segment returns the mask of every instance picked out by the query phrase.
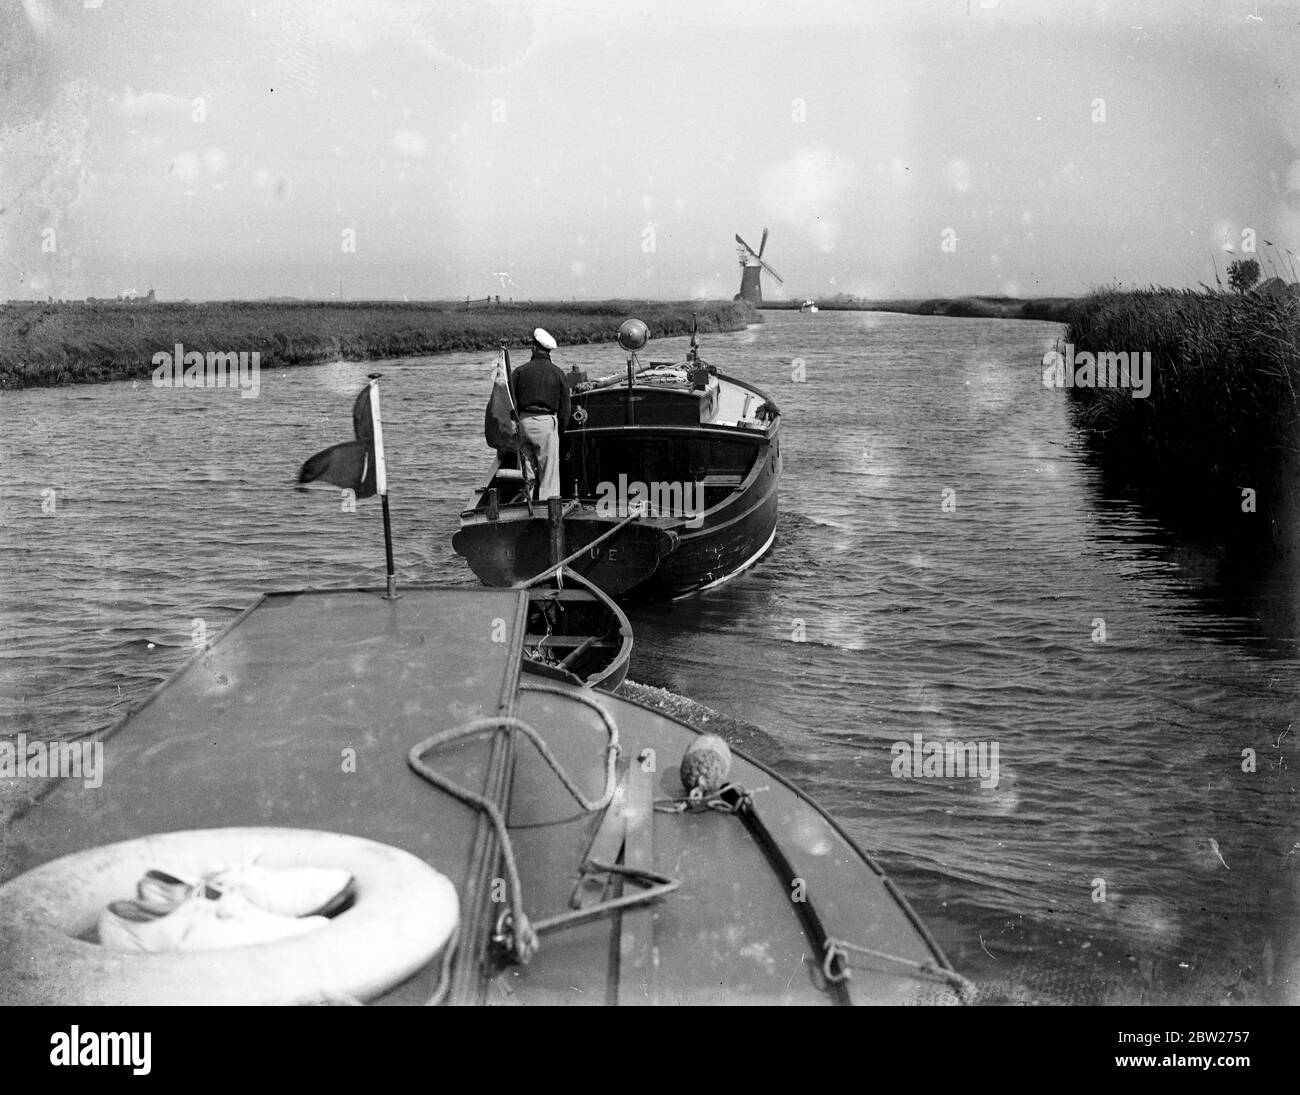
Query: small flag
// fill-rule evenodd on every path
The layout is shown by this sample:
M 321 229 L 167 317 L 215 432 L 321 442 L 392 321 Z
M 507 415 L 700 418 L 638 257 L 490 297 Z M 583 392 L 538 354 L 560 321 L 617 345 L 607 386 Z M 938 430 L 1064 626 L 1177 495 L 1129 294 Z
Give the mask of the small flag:
M 334 445 L 310 457 L 303 465 L 297 478 L 300 485 L 319 481 L 354 491 L 357 498 L 368 498 L 377 494 L 375 435 L 372 407 L 372 384 L 367 384 L 358 395 L 353 408 L 354 430 L 357 440 Z

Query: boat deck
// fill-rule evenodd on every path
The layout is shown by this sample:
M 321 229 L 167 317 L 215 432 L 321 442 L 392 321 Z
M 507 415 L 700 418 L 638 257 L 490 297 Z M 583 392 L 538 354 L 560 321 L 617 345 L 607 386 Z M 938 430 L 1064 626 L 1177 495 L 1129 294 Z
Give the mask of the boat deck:
M 751 790 L 797 886 L 775 869 L 773 855 L 736 813 L 659 813 L 652 803 L 682 796 L 677 764 L 696 732 L 634 703 L 568 686 L 519 684 L 528 596 L 515 590 L 411 589 L 394 602 L 363 590 L 265 596 L 106 738 L 102 787 L 66 779 L 0 833 L 0 882 L 64 854 L 155 833 L 238 826 L 271 826 L 344 832 L 411 852 L 451 879 L 461 898 L 462 936 L 451 982 L 451 1002 L 904 1003 L 955 999 L 938 950 L 881 874 L 818 809 L 773 774 L 736 755 L 731 777 Z M 496 867 L 484 815 L 427 783 L 408 766 L 408 750 L 431 735 L 482 716 L 516 714 L 538 730 L 585 795 L 598 798 L 605 781 L 605 729 L 594 702 L 618 723 L 628 795 L 604 812 L 583 813 L 521 735 L 482 734 L 423 757 L 441 773 L 473 792 L 504 796 L 528 916 L 537 920 L 568 910 L 592 838 L 610 819 L 626 825 L 627 839 L 606 854 L 678 878 L 681 888 L 654 905 L 618 912 L 546 936 L 529 966 L 502 965 L 482 974 L 488 931 L 501 907 L 487 895 Z M 0 932 L 0 1003 L 125 1003 L 112 978 L 99 980 L 96 999 L 68 1000 L 66 969 L 54 996 L 29 945 Z M 812 909 L 827 933 L 888 957 L 856 960 L 851 981 L 828 986 L 809 925 Z M 437 960 L 374 1003 L 422 1003 L 435 993 L 441 969 Z M 92 913 L 80 937 L 99 963 L 120 960 L 94 943 Z

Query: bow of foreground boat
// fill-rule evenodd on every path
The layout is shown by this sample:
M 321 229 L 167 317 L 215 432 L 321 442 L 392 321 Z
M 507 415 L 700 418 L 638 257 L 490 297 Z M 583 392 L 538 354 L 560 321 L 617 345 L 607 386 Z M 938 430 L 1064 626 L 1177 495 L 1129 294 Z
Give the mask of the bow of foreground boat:
M 617 724 L 622 753 L 614 799 L 605 811 L 580 817 L 557 791 L 554 773 L 535 751 L 523 749 L 517 758 L 511 808 L 511 839 L 534 927 L 542 923 L 540 950 L 526 966 L 499 962 L 484 995 L 485 1001 L 556 1004 L 904 1004 L 961 1002 L 966 988 L 890 881 L 820 809 L 777 775 L 740 754 L 733 756 L 729 779 L 734 789 L 705 804 L 690 804 L 678 771 L 683 754 L 700 736 L 694 729 L 626 699 L 602 696 L 598 702 Z M 601 719 L 585 712 L 582 735 L 554 736 L 576 716 L 572 698 L 524 690 L 520 715 L 550 741 L 563 740 L 562 762 L 581 774 L 588 794 L 596 794 L 604 777 L 596 758 L 602 734 Z M 671 880 L 679 886 L 654 903 L 564 925 L 601 900 L 627 899 L 639 889 L 623 872 L 640 872 L 644 887 Z M 618 857 L 620 871 L 602 870 Z
M 64 779 L 4 829 L 0 848 L 0 1003 L 299 1002 L 353 997 L 378 1003 L 479 1002 L 935 1002 L 957 1000 L 961 983 L 901 897 L 830 819 L 776 775 L 737 755 L 728 790 L 710 804 L 684 804 L 677 766 L 696 732 L 634 703 L 564 683 L 519 681 L 531 602 L 526 590 L 412 589 L 395 601 L 363 590 L 265 596 L 112 732 L 105 741 L 102 784 Z M 277 835 L 283 857 L 303 832 L 302 856 L 321 857 L 320 832 L 384 845 L 391 855 L 422 861 L 450 882 L 459 898 L 459 933 L 407 976 L 382 931 L 356 932 L 404 902 L 402 886 L 375 884 L 359 869 L 357 900 L 321 929 L 316 950 L 304 939 L 166 957 L 108 952 L 94 933 L 104 894 L 87 903 L 83 863 L 108 848 L 157 849 L 156 869 L 182 874 L 203 870 L 202 856 Z M 324 951 L 333 939 L 349 940 L 348 981 Z M 296 969 L 277 996 L 276 963 L 293 959 Z M 24 881 L 43 878 L 42 902 L 24 901 Z M 251 967 L 264 973 L 257 997 L 242 982 Z M 374 847 L 358 860 L 368 870 Z

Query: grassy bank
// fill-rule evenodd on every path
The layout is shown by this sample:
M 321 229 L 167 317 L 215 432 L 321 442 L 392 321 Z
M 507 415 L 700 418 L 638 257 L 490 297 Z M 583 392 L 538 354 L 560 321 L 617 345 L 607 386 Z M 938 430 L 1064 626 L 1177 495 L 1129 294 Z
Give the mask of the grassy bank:
M 701 332 L 737 330 L 762 318 L 747 302 L 606 302 L 484 304 L 376 302 L 261 302 L 157 303 L 149 305 L 52 303 L 0 305 L 0 388 L 21 388 L 82 382 L 149 378 L 154 354 L 182 344 L 186 350 L 261 353 L 261 368 L 315 364 L 342 359 L 363 360 L 493 348 L 504 338 L 516 351 L 526 346 L 533 327 L 550 330 L 561 346 L 613 340 L 622 321 L 632 315 L 645 320 L 655 338 L 689 333 L 692 311 L 698 314 Z
M 1242 486 L 1279 493 L 1300 463 L 1300 293 L 1293 291 L 1268 294 L 1149 289 L 1144 291 L 1101 291 L 1083 299 L 1065 335 L 1075 352 L 1151 352 L 1151 390 L 1148 398 L 1135 398 L 1128 388 L 1075 387 L 1067 389 L 1075 424 L 1087 430 L 1093 447 L 1110 466 L 1123 465 L 1139 478 L 1158 481 L 1164 489 L 1188 495 L 1216 496 L 1223 505 L 1237 506 Z
M 931 316 L 1039 320 L 1068 323 L 1075 315 L 1076 298 L 1060 297 L 1025 299 L 1007 297 L 917 298 L 894 300 L 869 300 L 841 295 L 833 298 L 817 301 L 818 309 L 825 310 L 878 311 Z M 799 308 L 799 302 L 764 302 L 763 308 Z

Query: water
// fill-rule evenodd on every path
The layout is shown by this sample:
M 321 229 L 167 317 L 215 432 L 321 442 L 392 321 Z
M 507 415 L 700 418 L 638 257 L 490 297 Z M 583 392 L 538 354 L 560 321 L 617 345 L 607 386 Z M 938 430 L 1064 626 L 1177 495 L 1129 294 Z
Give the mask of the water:
M 1294 720 L 1300 688 L 1295 554 L 1267 553 L 1240 567 L 1215 538 L 1176 536 L 1140 497 L 1101 478 L 1069 422 L 1063 393 L 1041 388 L 1038 360 L 1060 331 L 1055 325 L 849 313 L 768 313 L 764 326 L 704 340 L 708 360 L 769 390 L 784 411 L 782 509 L 774 551 L 738 581 L 689 601 L 636 608 L 632 679 L 675 690 L 763 728 L 746 746 L 811 792 L 896 879 L 958 967 L 980 983 L 989 1002 L 1263 1002 L 1275 1000 L 1298 945 L 1292 925 L 1300 872 Z M 376 502 L 344 513 L 337 494 L 289 489 L 300 461 L 350 434 L 350 402 L 366 372 L 380 370 L 399 574 L 407 582 L 473 583 L 449 544 L 458 513 L 490 457 L 480 435 L 492 355 L 474 352 L 405 363 L 342 364 L 265 373 L 257 400 L 228 391 L 153 390 L 146 382 L 5 394 L 0 451 L 0 717 L 6 730 L 67 737 L 108 726 L 183 662 L 196 633 L 213 634 L 263 590 L 382 583 L 382 537 Z M 914 737 L 998 746 L 998 778 L 896 778 L 893 746 Z M 578 347 L 557 356 L 603 375 L 622 367 L 610 347 Z M 682 356 L 684 339 L 652 343 L 655 360 Z M 803 359 L 806 382 L 791 379 L 795 359 Z M 1243 750 L 1254 750 L 1254 772 L 1243 771 Z

